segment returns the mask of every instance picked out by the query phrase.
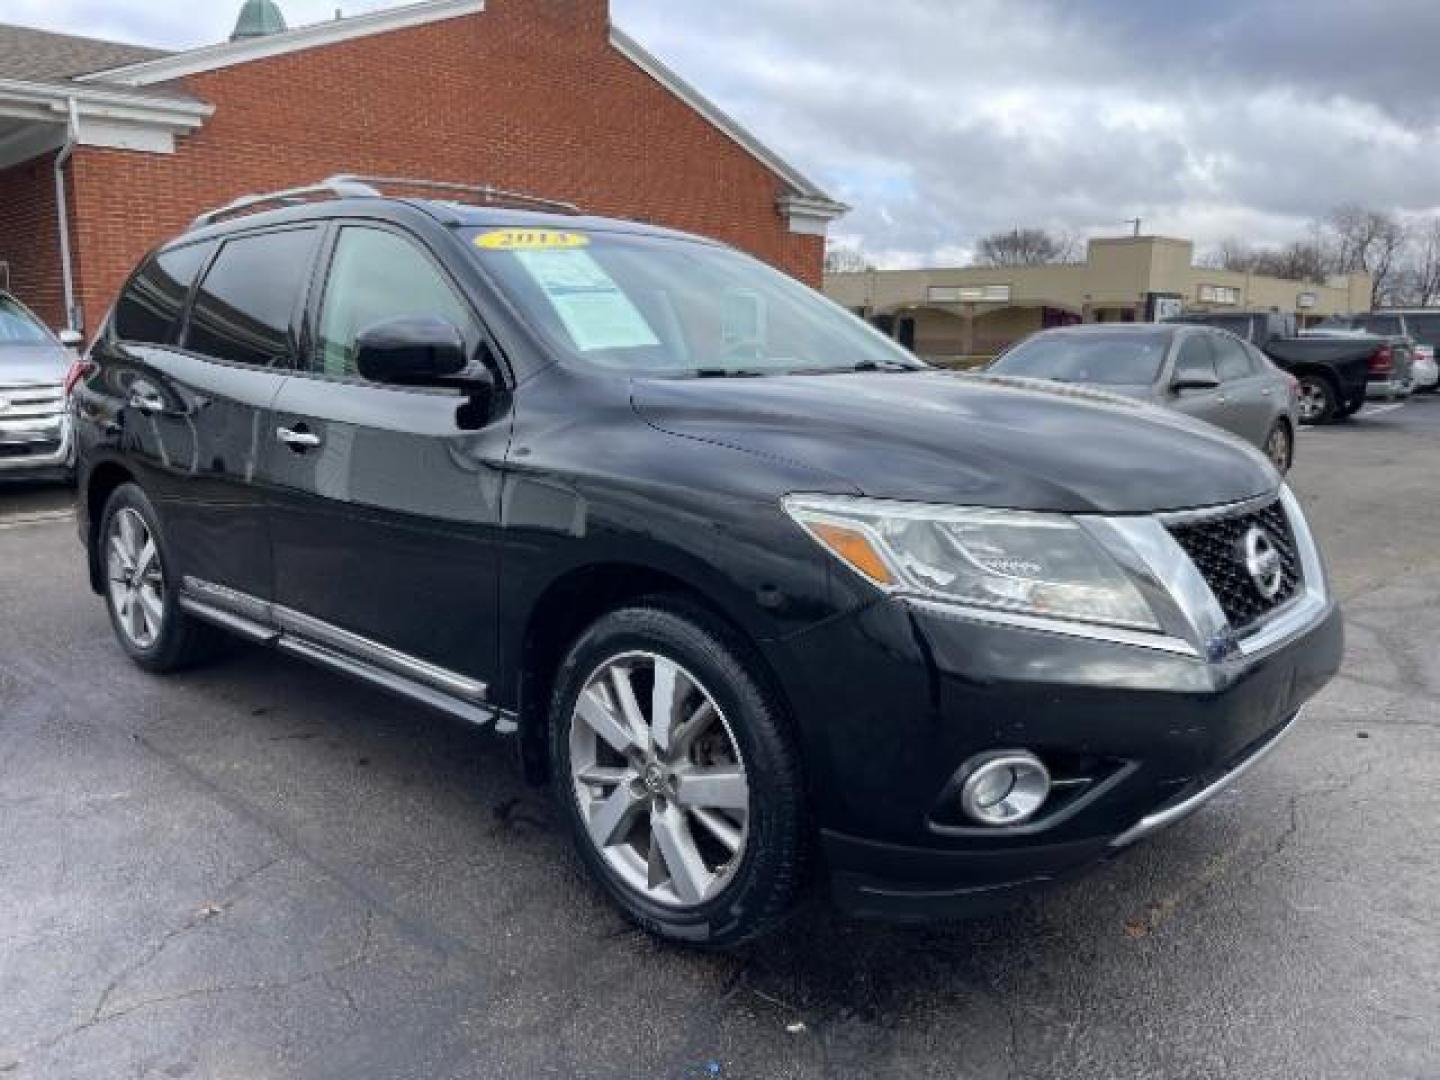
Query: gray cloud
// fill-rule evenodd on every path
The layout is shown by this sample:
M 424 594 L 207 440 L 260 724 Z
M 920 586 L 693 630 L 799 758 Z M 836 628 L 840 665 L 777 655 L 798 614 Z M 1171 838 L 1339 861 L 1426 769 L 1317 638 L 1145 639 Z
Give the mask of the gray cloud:
M 1260 243 L 1285 241 L 1335 204 L 1351 200 L 1408 211 L 1430 211 L 1440 202 L 1440 81 L 1433 76 L 1433 42 L 1440 39 L 1440 5 L 1431 0 L 1210 0 L 1203 4 L 1144 0 L 716 0 L 613 0 L 615 20 L 854 210 L 836 230 L 889 263 L 963 259 L 976 237 L 994 229 L 1034 224 L 1085 234 L 1116 232 L 1138 214 L 1150 230 L 1193 237 L 1203 245 L 1236 234 Z M 5 20 L 166 46 L 196 45 L 224 37 L 240 1 L 181 6 L 170 0 L 6 0 Z M 293 24 L 332 16 L 336 0 L 279 0 Z M 382 0 L 339 0 L 349 14 L 388 5 Z

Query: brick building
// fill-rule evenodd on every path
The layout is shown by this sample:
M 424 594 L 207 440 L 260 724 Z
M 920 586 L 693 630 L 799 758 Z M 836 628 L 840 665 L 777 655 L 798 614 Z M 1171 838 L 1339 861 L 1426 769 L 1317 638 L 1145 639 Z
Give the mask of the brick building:
M 296 186 L 342 171 L 487 183 L 578 203 L 590 212 L 647 220 L 719 238 L 819 286 L 826 225 L 845 210 L 611 23 L 607 0 L 435 0 L 287 31 L 269 0 L 249 0 L 232 41 L 179 54 L 0 25 L 0 264 L 7 264 L 10 287 L 53 325 L 93 331 L 128 271 L 150 246 L 183 229 L 196 214 L 246 193 Z

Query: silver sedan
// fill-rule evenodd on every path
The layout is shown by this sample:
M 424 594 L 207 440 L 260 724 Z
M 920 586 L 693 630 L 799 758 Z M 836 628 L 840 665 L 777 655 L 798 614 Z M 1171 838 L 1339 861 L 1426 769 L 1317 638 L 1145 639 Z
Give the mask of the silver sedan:
M 1001 356 L 987 370 L 998 375 L 1044 379 L 1085 385 L 1175 410 L 1219 426 L 1262 450 L 1282 473 L 1293 464 L 1295 432 L 1298 426 L 1298 384 L 1254 347 L 1227 332 L 1206 327 L 1165 324 L 1089 324 L 1045 330 L 1028 337 Z

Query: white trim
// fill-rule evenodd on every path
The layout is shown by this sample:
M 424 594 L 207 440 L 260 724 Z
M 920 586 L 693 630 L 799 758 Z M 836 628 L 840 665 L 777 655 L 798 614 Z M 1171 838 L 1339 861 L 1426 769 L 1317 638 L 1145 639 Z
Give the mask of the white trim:
M 762 143 L 742 126 L 621 29 L 612 25 L 610 32 L 611 46 L 703 117 L 791 187 L 794 194 L 782 198 L 780 210 L 790 217 L 795 232 L 809 231 L 794 227 L 798 222 L 812 224 L 825 214 L 824 221 L 828 221 L 846 212 L 850 208 L 834 200 L 799 171 Z
M 84 122 L 77 145 L 127 149 L 155 153 L 173 153 L 175 137 L 195 131 L 214 113 L 214 107 L 201 102 L 132 93 L 124 89 L 48 84 L 0 78 L 0 115 L 30 122 L 28 126 L 0 140 L 0 168 L 7 167 L 62 147 L 67 128 L 72 122 L 71 103 Z
M 848 211 L 849 207 L 831 200 L 789 195 L 779 199 L 779 208 L 789 221 L 790 231 L 797 234 L 823 236 L 827 234 L 828 224 Z
M 223 43 L 81 76 L 77 80 L 86 83 L 100 81 L 135 86 L 146 86 L 268 58 L 484 12 L 485 0 L 428 0 L 401 7 L 305 26 L 266 36 Z

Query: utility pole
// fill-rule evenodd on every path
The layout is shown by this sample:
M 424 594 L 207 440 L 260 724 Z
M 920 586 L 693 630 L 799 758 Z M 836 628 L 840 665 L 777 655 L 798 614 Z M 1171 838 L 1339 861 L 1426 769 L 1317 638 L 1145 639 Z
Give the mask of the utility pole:
M 1142 219 L 1139 217 L 1129 219 L 1125 219 L 1125 223 L 1133 225 L 1133 236 L 1138 238 L 1141 233 L 1141 229 Z

